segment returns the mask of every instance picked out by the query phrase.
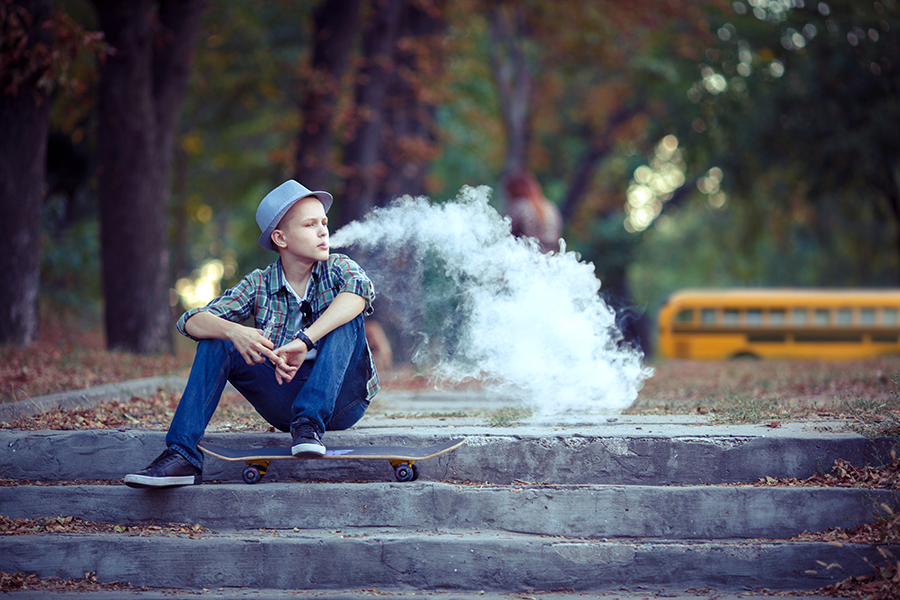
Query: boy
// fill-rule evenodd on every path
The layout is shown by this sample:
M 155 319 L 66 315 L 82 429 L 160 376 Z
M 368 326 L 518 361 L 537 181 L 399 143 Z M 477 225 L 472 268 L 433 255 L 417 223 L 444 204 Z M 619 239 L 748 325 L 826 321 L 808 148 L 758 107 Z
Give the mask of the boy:
M 168 431 L 165 451 L 144 470 L 125 476 L 126 485 L 143 488 L 201 484 L 203 455 L 196 448 L 229 380 L 270 424 L 292 434 L 292 455 L 311 458 L 326 453 L 321 438 L 326 430 L 348 429 L 362 417 L 380 385 L 365 335 L 363 316 L 371 313 L 375 295 L 372 283 L 357 264 L 342 254 L 330 254 L 326 214 L 334 199 L 329 192 L 310 190 L 291 179 L 266 195 L 255 216 L 262 233 L 258 241 L 263 248 L 278 252 L 280 258 L 264 270 L 254 270 L 239 283 L 203 308 L 188 310 L 176 324 L 181 333 L 199 342 L 187 385 Z M 240 324 L 253 316 L 254 328 Z

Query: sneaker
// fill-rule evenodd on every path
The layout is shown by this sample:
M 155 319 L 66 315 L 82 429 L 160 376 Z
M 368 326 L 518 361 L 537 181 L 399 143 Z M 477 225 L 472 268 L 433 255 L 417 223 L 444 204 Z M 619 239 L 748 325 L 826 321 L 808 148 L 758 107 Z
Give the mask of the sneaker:
M 202 481 L 202 471 L 187 461 L 182 455 L 175 451 L 167 448 L 164 452 L 145 469 L 125 476 L 124 482 L 127 486 L 135 488 L 147 488 L 192 485 L 199 485 Z
M 293 444 L 291 450 L 292 456 L 303 458 L 314 458 L 323 456 L 326 450 L 325 446 L 320 440 L 319 434 L 315 426 L 308 423 L 304 423 L 292 429 Z

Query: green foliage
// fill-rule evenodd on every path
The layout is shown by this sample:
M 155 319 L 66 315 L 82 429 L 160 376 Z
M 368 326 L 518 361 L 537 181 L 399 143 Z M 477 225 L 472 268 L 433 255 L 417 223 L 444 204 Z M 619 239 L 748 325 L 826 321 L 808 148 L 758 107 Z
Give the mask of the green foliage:
M 900 211 L 897 183 L 900 139 L 894 134 L 899 108 L 896 97 L 900 59 L 900 9 L 895 2 L 858 3 L 841 0 L 785 10 L 778 5 L 733 3 L 732 9 L 711 13 L 713 30 L 717 31 L 717 43 L 707 49 L 697 67 L 701 74 L 686 93 L 696 107 L 684 113 L 676 125 L 694 156 L 723 169 L 730 204 L 740 207 L 737 234 L 747 247 L 768 236 L 777 247 L 783 238 L 799 234 L 806 242 L 807 250 L 827 256 L 816 278 L 833 285 L 895 285 L 900 264 L 897 258 Z
M 274 255 L 259 248 L 256 243 L 259 233 L 255 220 L 255 209 L 272 184 L 289 176 L 297 132 L 301 66 L 306 62 L 310 44 L 309 22 L 315 2 L 268 2 L 261 4 L 247 0 L 217 4 L 204 14 L 195 52 L 190 86 L 181 120 L 176 179 L 186 182 L 182 190 L 176 185 L 173 201 L 187 217 L 182 236 L 192 247 L 188 253 L 193 267 L 211 257 L 220 257 L 224 249 L 236 250 L 238 269 L 226 286 L 254 267 L 270 263 Z
M 483 16 L 466 12 L 450 20 L 446 42 L 450 49 L 447 70 L 447 89 L 444 100 L 437 108 L 437 124 L 441 152 L 432 165 L 429 177 L 431 196 L 437 200 L 453 198 L 464 185 L 492 184 L 497 181 L 504 159 L 503 135 L 497 93 L 487 61 L 487 28 Z
M 98 240 L 99 236 L 98 222 L 92 220 L 83 220 L 53 235 L 46 232 L 41 235 L 41 283 L 42 297 L 55 309 L 91 314 L 98 314 L 101 301 L 101 290 Z

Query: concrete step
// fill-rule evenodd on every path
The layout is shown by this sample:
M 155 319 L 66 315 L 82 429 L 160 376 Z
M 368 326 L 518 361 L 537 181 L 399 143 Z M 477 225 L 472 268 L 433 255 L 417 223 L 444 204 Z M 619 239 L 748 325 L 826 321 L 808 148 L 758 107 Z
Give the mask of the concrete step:
M 586 424 L 520 424 L 489 428 L 480 417 L 457 418 L 371 415 L 350 431 L 327 433 L 326 445 L 428 445 L 463 436 L 468 442 L 461 449 L 419 464 L 420 481 L 396 484 L 388 461 L 274 461 L 263 482 L 252 486 L 240 482 L 243 464 L 206 459 L 203 486 L 165 490 L 134 490 L 117 484 L 125 474 L 145 467 L 164 447 L 165 432 L 146 430 L 60 431 L 0 431 L 0 478 L 37 481 L 108 480 L 114 485 L 0 486 L 0 514 L 12 517 L 68 516 L 127 525 L 151 520 L 200 524 L 215 532 L 197 539 L 129 534 L 0 536 L 0 570 L 75 579 L 94 571 L 100 580 L 181 589 L 248 587 L 266 589 L 484 590 L 502 592 L 556 589 L 611 591 L 639 586 L 680 592 L 688 588 L 745 589 L 814 589 L 853 575 L 867 574 L 884 561 L 877 547 L 779 541 L 801 532 L 853 526 L 872 520 L 881 502 L 897 507 L 895 492 L 850 489 L 703 485 L 754 481 L 766 477 L 805 477 L 828 471 L 837 457 L 857 465 L 886 463 L 894 446 L 891 440 L 870 440 L 823 423 L 783 423 L 779 427 L 714 425 L 699 417 L 617 417 Z M 287 445 L 288 435 L 275 433 L 232 433 L 209 430 L 207 441 L 239 448 Z
M 464 480 L 498 484 L 522 482 L 565 484 L 675 485 L 756 481 L 764 477 L 805 477 L 828 471 L 837 457 L 858 465 L 888 462 L 895 443 L 890 439 L 870 440 L 854 433 L 834 431 L 822 432 L 809 423 L 789 423 L 779 427 L 689 425 L 643 422 L 548 427 L 526 426 L 503 428 L 439 425 L 432 421 L 409 427 L 389 426 L 381 419 L 348 431 L 327 433 L 325 443 L 335 445 L 397 445 L 426 446 L 464 436 L 468 444 L 453 452 L 418 464 L 426 480 Z M 0 447 L 5 449 L 0 478 L 33 480 L 118 479 L 149 464 L 164 449 L 164 431 L 122 430 L 56 431 L 0 430 Z M 386 461 L 274 461 L 266 480 L 309 479 L 333 481 L 390 480 L 394 474 Z M 240 448 L 288 445 L 287 433 L 211 433 L 204 438 L 212 443 Z M 225 462 L 209 457 L 204 466 L 204 480 L 239 481 L 244 464 Z
M 217 532 L 271 529 L 338 529 L 347 532 L 362 528 L 388 527 L 400 530 L 489 530 L 512 533 L 583 538 L 639 538 L 675 540 L 762 538 L 786 539 L 807 531 L 824 531 L 830 528 L 854 528 L 884 513 L 881 503 L 897 509 L 896 491 L 841 488 L 722 486 L 663 487 L 586 485 L 540 486 L 457 485 L 429 482 L 352 484 L 302 483 L 214 484 L 165 490 L 136 490 L 121 485 L 23 486 L 0 487 L 0 515 L 16 518 L 71 516 L 86 520 L 125 525 L 156 521 L 198 524 Z
M 80 579 L 86 572 L 94 572 L 101 581 L 124 581 L 136 586 L 184 588 L 242 587 L 276 589 L 495 590 L 520 591 L 525 589 L 607 591 L 638 585 L 684 590 L 691 587 L 711 587 L 724 590 L 761 589 L 813 589 L 839 581 L 849 574 L 871 572 L 866 560 L 878 565 L 882 560 L 876 548 L 864 544 L 840 547 L 824 543 L 669 541 L 623 540 L 607 541 L 557 538 L 483 531 L 425 532 L 377 530 L 348 533 L 323 531 L 291 531 L 206 535 L 197 540 L 180 537 L 142 537 L 123 534 L 95 535 L 25 535 L 0 537 L 0 553 L 5 571 Z

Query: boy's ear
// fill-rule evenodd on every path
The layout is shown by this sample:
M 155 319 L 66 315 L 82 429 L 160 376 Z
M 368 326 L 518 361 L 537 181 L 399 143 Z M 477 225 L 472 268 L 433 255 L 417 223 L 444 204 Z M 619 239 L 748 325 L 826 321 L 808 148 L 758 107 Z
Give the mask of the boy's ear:
M 286 248 L 287 244 L 286 240 L 283 233 L 280 229 L 274 229 L 271 235 L 271 239 L 274 246 L 275 246 L 276 250 Z

